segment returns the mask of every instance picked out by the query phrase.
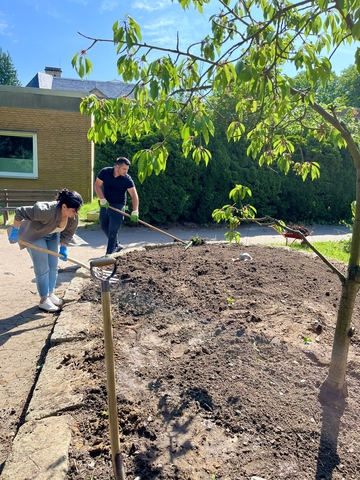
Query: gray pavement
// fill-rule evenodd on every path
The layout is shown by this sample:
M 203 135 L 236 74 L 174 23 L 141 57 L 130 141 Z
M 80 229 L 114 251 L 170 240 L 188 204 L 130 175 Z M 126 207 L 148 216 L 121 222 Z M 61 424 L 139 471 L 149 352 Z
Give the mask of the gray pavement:
M 82 403 L 82 395 L 79 391 L 79 383 L 86 386 L 90 380 L 85 375 L 75 378 L 71 369 L 67 370 L 61 362 L 68 355 L 79 354 L 79 344 L 84 349 L 92 348 L 85 334 L 93 327 L 89 324 L 90 312 L 85 305 L 80 309 L 77 303 L 78 294 L 89 279 L 89 272 L 83 268 L 78 269 L 67 262 L 59 262 L 59 276 L 57 294 L 64 297 L 67 303 L 59 316 L 40 311 L 37 306 L 38 299 L 30 257 L 26 251 L 8 243 L 5 227 L 0 232 L 1 259 L 0 264 L 0 289 L 1 295 L 0 330 L 0 473 L 3 480 L 41 479 L 63 480 L 68 469 L 67 456 L 73 425 L 72 408 Z M 105 237 L 99 228 L 78 228 L 78 234 L 87 244 L 69 247 L 69 256 L 88 265 L 91 260 L 104 255 L 106 246 Z M 173 238 L 146 227 L 126 227 L 121 230 L 120 241 L 126 247 L 122 253 L 148 245 L 174 242 Z M 241 227 L 241 252 L 247 245 L 280 243 L 285 245 L 285 239 L 271 228 L 250 225 Z M 224 241 L 225 228 L 170 228 L 164 232 L 186 242 L 196 236 L 209 241 Z M 339 226 L 311 226 L 313 233 L 309 238 L 310 242 L 349 239 L 349 230 Z M 38 364 L 42 366 L 41 370 L 37 369 Z

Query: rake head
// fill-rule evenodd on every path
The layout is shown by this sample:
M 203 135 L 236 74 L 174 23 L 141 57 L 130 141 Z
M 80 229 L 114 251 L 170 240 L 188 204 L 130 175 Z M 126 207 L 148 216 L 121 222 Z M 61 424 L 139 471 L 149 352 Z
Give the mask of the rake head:
M 105 257 L 103 258 L 95 259 L 90 262 L 90 272 L 93 278 L 100 281 L 105 282 L 115 283 L 119 281 L 119 279 L 116 275 L 116 259 L 109 257 Z M 104 268 L 104 267 L 112 266 L 112 270 Z

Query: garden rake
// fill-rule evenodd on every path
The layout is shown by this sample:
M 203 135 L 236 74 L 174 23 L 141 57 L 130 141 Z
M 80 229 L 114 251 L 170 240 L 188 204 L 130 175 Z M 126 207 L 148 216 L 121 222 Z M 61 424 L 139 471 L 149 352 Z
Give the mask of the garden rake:
M 187 242 L 170 234 L 139 219 L 138 218 L 138 223 L 139 223 L 147 227 L 165 235 L 171 238 L 176 241 L 181 243 L 185 245 L 185 250 L 190 247 L 193 243 L 193 241 Z M 126 217 L 131 218 L 131 215 L 128 214 L 121 210 L 111 206 L 107 207 L 121 214 Z
M 93 278 L 101 281 L 101 293 L 103 317 L 103 323 L 105 347 L 105 354 L 109 413 L 110 435 L 112 461 L 115 480 L 125 480 L 125 472 L 120 449 L 116 390 L 115 375 L 115 368 L 113 342 L 112 324 L 110 298 L 110 280 L 114 277 L 116 270 L 116 259 L 109 257 L 90 261 L 90 271 Z M 101 271 L 101 267 L 113 266 L 112 272 L 106 271 Z
M 58 253 L 44 248 L 27 242 L 19 239 L 18 244 L 34 249 L 38 250 L 56 257 L 62 258 L 62 255 Z M 100 278 L 102 276 L 106 278 L 110 273 L 112 274 L 110 281 L 112 283 L 119 281 L 114 272 L 105 271 L 102 269 L 97 272 L 98 267 L 93 267 L 93 271 L 97 273 Z M 68 256 L 66 260 L 70 262 L 86 269 L 91 272 L 91 267 L 88 265 L 80 261 L 75 259 Z M 101 258 L 98 260 L 106 260 Z

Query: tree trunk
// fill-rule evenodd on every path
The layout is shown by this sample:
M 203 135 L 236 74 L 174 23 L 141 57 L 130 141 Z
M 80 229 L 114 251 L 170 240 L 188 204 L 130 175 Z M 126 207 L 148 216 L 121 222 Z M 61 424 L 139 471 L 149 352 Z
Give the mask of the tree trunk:
M 352 239 L 347 278 L 343 284 L 338 312 L 330 366 L 328 376 L 320 389 L 320 400 L 332 403 L 347 397 L 348 393 L 346 378 L 346 371 L 350 341 L 352 335 L 351 324 L 355 301 L 360 285 L 360 269 L 359 265 L 360 261 L 360 169 L 358 166 L 359 154 L 354 162 L 357 167 L 357 179 L 356 197 L 357 205 L 353 227 Z
M 348 392 L 346 378 L 346 371 L 351 332 L 351 323 L 354 305 L 359 286 L 356 281 L 347 279 L 342 288 L 341 298 L 339 307 L 332 351 L 332 355 L 328 375 L 320 390 L 320 396 L 322 400 L 332 403 L 337 400 L 348 396 Z

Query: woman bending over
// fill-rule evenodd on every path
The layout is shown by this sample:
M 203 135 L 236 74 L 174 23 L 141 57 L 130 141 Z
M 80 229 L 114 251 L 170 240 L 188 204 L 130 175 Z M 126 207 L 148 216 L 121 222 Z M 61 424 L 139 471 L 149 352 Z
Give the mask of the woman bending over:
M 57 194 L 55 201 L 47 202 L 37 202 L 32 206 L 23 206 L 16 209 L 13 226 L 9 238 L 10 243 L 16 243 L 20 240 L 20 250 L 26 248 L 21 243 L 21 240 L 54 252 L 62 255 L 61 259 L 65 261 L 67 257 L 67 247 L 78 226 L 78 212 L 83 203 L 81 195 L 75 191 L 64 189 Z M 26 247 L 32 259 L 36 280 L 37 289 L 40 296 L 39 308 L 49 312 L 57 312 L 64 303 L 54 294 L 58 272 L 58 257 L 32 248 Z

